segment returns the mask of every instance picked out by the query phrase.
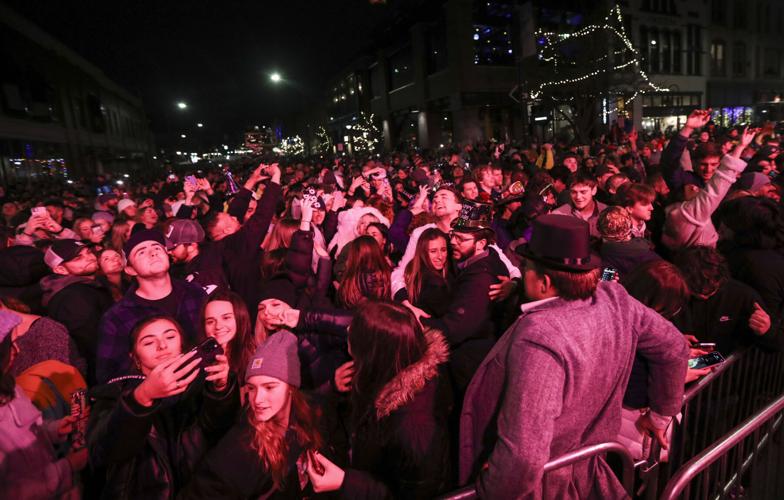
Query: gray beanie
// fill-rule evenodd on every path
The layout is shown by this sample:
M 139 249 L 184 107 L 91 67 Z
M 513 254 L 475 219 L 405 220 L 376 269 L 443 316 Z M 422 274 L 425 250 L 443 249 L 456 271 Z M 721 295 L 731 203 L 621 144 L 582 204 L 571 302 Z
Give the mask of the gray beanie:
M 301 384 L 300 369 L 300 364 L 298 353 L 297 337 L 289 331 L 281 331 L 270 336 L 261 344 L 257 348 L 247 367 L 245 375 L 245 383 L 250 377 L 263 375 L 276 378 L 294 387 L 299 388 Z

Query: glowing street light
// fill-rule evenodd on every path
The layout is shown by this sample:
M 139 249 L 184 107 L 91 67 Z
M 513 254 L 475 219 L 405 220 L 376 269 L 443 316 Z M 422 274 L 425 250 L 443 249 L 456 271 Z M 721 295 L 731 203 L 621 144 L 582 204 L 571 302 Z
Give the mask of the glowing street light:
M 178 109 L 183 110 L 187 109 L 188 105 L 183 101 L 179 101 L 176 105 Z
M 204 127 L 203 126 L 203 123 L 197 123 L 197 127 L 200 128 Z
M 187 137 L 186 134 L 181 134 L 180 137 L 184 139 Z
M 281 76 L 278 72 L 275 72 L 270 75 L 270 80 L 274 83 L 278 83 L 282 81 L 282 77 Z

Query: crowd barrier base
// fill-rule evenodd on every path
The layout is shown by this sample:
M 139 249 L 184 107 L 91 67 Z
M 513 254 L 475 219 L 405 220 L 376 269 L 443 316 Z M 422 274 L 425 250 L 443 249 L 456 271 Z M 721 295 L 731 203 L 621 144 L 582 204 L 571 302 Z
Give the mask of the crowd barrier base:
M 784 417 L 784 395 L 745 421 L 722 438 L 683 465 L 666 485 L 661 496 L 661 500 L 742 498 L 755 499 L 779 499 L 784 497 L 784 492 L 781 488 L 784 483 L 784 447 L 782 443 L 782 421 Z
M 543 469 L 545 474 L 553 471 L 599 455 L 613 454 L 619 458 L 621 463 L 621 481 L 626 491 L 631 495 L 634 483 L 634 472 L 635 464 L 627 448 L 618 442 L 611 441 L 583 447 L 568 453 L 548 462 Z M 473 500 L 478 498 L 476 488 L 472 485 L 454 491 L 438 499 L 440 500 Z

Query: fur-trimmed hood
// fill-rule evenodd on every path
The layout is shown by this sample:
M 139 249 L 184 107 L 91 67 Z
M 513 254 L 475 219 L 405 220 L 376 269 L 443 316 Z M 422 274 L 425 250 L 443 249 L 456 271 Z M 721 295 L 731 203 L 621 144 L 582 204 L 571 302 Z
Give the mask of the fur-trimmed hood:
M 435 329 L 426 329 L 424 334 L 427 342 L 427 349 L 424 355 L 420 360 L 401 371 L 380 390 L 375 401 L 376 417 L 380 420 L 406 404 L 410 403 L 429 381 L 438 375 L 438 365 L 447 362 L 449 355 L 449 348 L 443 334 Z

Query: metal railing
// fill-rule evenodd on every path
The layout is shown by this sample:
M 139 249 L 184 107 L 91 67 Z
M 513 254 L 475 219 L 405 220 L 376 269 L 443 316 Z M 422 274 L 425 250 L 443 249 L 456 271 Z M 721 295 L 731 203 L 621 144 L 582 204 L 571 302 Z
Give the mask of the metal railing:
M 618 442 L 612 441 L 583 447 L 565 454 L 549 461 L 544 467 L 544 474 L 568 466 L 595 456 L 612 453 L 620 457 L 622 469 L 621 481 L 625 490 L 631 495 L 634 484 L 634 462 L 627 448 Z M 470 485 L 454 491 L 438 499 L 441 500 L 473 500 L 477 498 L 477 493 L 474 486 Z
M 726 497 L 769 498 L 781 498 L 782 492 L 774 482 L 782 483 L 781 473 L 784 465 L 781 460 L 782 448 L 779 432 L 784 415 L 784 395 L 748 419 L 721 439 L 684 464 L 667 484 L 661 496 L 661 500 L 673 500 L 679 498 L 722 498 Z M 762 471 L 771 477 L 754 478 L 753 474 Z M 773 488 L 772 496 L 768 496 L 768 488 Z
M 784 393 L 784 354 L 767 352 L 752 347 L 735 353 L 713 372 L 689 387 L 685 394 L 680 421 L 675 420 L 667 463 L 658 463 L 658 470 L 653 471 L 653 476 L 646 481 L 648 490 L 644 498 L 655 498 L 658 488 L 668 482 L 684 464 L 720 439 L 738 425 Z M 652 458 L 658 458 L 659 449 L 652 449 Z M 648 463 L 654 463 L 658 460 L 649 459 Z

